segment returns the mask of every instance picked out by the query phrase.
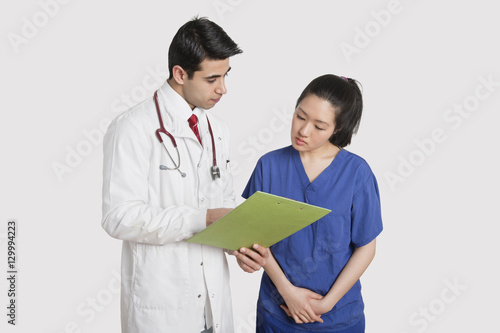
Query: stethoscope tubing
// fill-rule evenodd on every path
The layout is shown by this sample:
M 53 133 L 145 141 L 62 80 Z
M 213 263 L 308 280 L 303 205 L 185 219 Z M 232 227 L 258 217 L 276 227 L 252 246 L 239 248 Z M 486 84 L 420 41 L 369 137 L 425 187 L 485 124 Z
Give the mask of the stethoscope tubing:
M 171 140 L 173 145 L 176 150 L 177 156 L 177 165 L 175 162 L 167 148 L 164 146 L 170 159 L 174 165 L 174 168 L 170 168 L 161 164 L 160 169 L 163 170 L 178 170 L 182 177 L 186 177 L 186 174 L 182 172 L 179 168 L 181 163 L 180 156 L 176 141 L 172 134 L 167 131 L 164 126 L 159 104 L 157 90 L 154 94 L 154 99 L 160 126 L 160 128 L 156 130 L 155 134 L 161 144 L 164 145 L 163 140 L 161 134 L 167 135 Z M 208 127 L 211 138 L 213 158 L 213 165 L 211 168 L 212 179 L 220 178 L 220 171 L 217 165 L 216 156 L 215 140 L 214 139 L 213 133 L 209 119 L 207 118 Z

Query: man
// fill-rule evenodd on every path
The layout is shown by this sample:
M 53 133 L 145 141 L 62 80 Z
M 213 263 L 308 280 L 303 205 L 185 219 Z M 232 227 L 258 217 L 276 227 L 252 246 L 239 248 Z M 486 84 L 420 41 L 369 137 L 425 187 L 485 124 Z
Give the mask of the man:
M 230 69 L 229 58 L 242 52 L 230 37 L 216 24 L 204 18 L 194 18 L 179 29 L 169 48 L 169 77 L 153 97 L 117 117 L 110 125 L 104 141 L 103 228 L 113 237 L 123 240 L 122 259 L 122 283 L 121 306 L 122 332 L 128 333 L 183 332 L 233 332 L 232 310 L 227 261 L 222 249 L 183 241 L 199 232 L 231 210 L 235 204 L 229 160 L 228 128 L 208 111 L 226 94 L 225 78 Z

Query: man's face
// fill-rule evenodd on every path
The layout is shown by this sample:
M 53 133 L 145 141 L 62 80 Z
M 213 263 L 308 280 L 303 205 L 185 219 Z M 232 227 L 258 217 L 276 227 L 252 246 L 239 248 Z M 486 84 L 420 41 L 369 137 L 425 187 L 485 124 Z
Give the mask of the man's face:
M 183 96 L 192 109 L 195 107 L 206 109 L 211 109 L 221 98 L 227 91 L 225 84 L 225 78 L 230 69 L 229 62 L 229 58 L 222 60 L 210 60 L 206 59 L 201 62 L 199 71 L 194 72 L 193 77 L 185 80 L 182 89 Z

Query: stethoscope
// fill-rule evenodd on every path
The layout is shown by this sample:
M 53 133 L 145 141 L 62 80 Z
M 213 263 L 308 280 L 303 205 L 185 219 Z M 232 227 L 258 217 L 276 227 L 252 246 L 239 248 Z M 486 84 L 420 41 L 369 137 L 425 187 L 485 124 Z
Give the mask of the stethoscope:
M 160 170 L 177 170 L 183 178 L 186 177 L 186 173 L 182 172 L 180 169 L 180 157 L 178 148 L 175 139 L 164 127 L 159 105 L 157 94 L 156 90 L 154 94 L 154 99 L 157 113 L 159 118 L 160 128 L 156 130 L 156 135 L 161 144 L 163 145 L 168 155 L 175 167 L 171 168 L 164 165 L 160 165 Z M 216 153 L 214 137 L 210 123 L 207 116 L 208 129 L 211 137 L 213 157 L 213 165 L 211 168 L 211 173 L 213 180 L 220 178 L 220 171 L 216 161 Z M 160 133 L 167 135 L 171 140 L 173 145 L 176 150 L 177 156 L 177 162 L 176 164 L 170 153 L 164 144 Z

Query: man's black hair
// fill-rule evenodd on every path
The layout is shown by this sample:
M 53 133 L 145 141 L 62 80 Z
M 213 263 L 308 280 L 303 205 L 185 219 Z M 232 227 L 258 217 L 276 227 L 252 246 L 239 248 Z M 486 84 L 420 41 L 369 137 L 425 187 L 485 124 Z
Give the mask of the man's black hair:
M 223 60 L 237 54 L 242 53 L 242 51 L 238 46 L 226 33 L 220 26 L 204 17 L 200 18 L 196 17 L 184 24 L 178 31 L 171 42 L 168 54 L 169 79 L 173 78 L 173 67 L 178 65 L 186 71 L 189 79 L 193 77 L 194 72 L 201 69 L 200 65 L 202 61 L 206 59 L 213 60 Z

